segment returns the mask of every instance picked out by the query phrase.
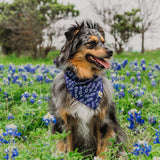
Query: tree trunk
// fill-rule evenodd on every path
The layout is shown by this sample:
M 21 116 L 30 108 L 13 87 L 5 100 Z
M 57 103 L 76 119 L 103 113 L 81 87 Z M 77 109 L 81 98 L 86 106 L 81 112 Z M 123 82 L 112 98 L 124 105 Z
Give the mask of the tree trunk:
M 145 32 L 142 32 L 141 35 L 141 53 L 143 54 L 145 52 L 144 45 L 144 36 Z
M 123 48 L 121 43 L 118 43 L 118 47 L 116 51 L 119 56 L 123 51 Z

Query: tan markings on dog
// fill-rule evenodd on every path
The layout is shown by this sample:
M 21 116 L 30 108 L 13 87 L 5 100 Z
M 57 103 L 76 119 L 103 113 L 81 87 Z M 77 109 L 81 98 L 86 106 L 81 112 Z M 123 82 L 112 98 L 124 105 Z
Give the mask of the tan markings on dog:
M 102 43 L 103 42 L 105 41 L 103 37 L 101 36 L 100 38 Z
M 100 113 L 100 119 L 102 120 L 106 117 L 106 113 L 107 107 L 104 107 Z
M 101 73 L 101 71 L 97 70 L 99 69 L 96 69 L 94 64 L 87 61 L 86 56 L 87 53 L 89 53 L 97 57 L 101 57 L 100 58 L 105 56 L 106 54 L 106 50 L 101 48 L 95 49 L 97 50 L 93 49 L 87 49 L 83 47 L 80 50 L 79 48 L 79 52 L 75 54 L 75 56 L 70 60 L 71 64 L 75 65 L 77 69 L 78 75 L 78 77 L 82 79 L 85 78 L 93 78 L 93 77 L 95 74 L 100 75 Z
M 77 29 L 74 34 L 72 40 L 73 40 L 75 36 L 79 33 L 79 31 L 81 30 Z
M 94 36 L 96 35 L 91 35 L 89 38 L 93 41 L 99 42 L 98 41 L 98 37 Z
M 65 153 L 67 148 L 66 147 L 66 143 L 65 145 L 64 141 L 59 141 L 56 146 L 57 148 L 57 150 L 58 148 L 60 152 Z
M 67 123 L 67 111 L 65 109 L 61 109 L 60 108 L 59 113 L 61 117 L 65 123 L 66 125 Z
M 71 132 L 67 137 L 67 151 L 72 151 L 73 149 L 73 136 Z
M 107 135 L 103 138 L 104 139 L 100 138 L 100 133 L 96 134 L 98 135 L 98 141 L 97 152 L 97 156 L 98 156 L 103 160 L 105 159 L 105 155 L 103 154 L 102 156 L 101 153 L 103 153 L 107 150 L 107 146 L 109 146 L 113 143 L 112 142 L 108 142 L 109 137 L 110 138 L 114 138 L 115 136 L 115 134 L 113 130 L 111 129 L 105 134 Z

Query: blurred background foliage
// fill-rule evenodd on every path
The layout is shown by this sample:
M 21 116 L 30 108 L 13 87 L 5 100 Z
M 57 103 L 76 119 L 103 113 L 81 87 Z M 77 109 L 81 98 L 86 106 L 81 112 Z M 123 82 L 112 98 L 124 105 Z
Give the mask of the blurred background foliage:
M 71 4 L 64 5 L 57 2 L 57 0 L 54 1 L 50 0 L 15 0 L 11 3 L 0 3 L 0 43 L 2 47 L 3 52 L 8 55 L 14 52 L 17 55 L 25 54 L 25 52 L 31 54 L 32 58 L 42 57 L 42 58 L 46 57 L 49 52 L 52 48 L 52 38 L 54 34 L 54 31 L 50 32 L 49 27 L 52 23 L 56 23 L 60 19 L 66 18 L 67 17 L 71 17 L 79 15 L 79 11 L 74 9 L 75 5 Z M 43 45 L 44 39 L 44 30 L 46 30 L 46 36 L 49 40 L 47 44 Z
M 64 26 L 62 27 L 55 25 L 60 21 L 66 19 L 73 21 L 73 17 L 80 16 L 81 12 L 77 10 L 75 5 L 70 3 L 60 3 L 56 0 L 15 0 L 10 3 L 0 3 L 0 44 L 1 52 L 3 52 L 3 55 L 9 55 L 14 53 L 17 56 L 28 56 L 34 59 L 41 58 L 46 58 L 49 52 L 59 50 L 62 46 L 64 42 L 65 38 L 63 36 L 67 25 L 64 21 Z M 88 1 L 95 14 L 98 15 L 105 32 L 111 35 L 113 39 L 113 44 L 107 42 L 107 45 L 113 49 L 117 54 L 121 54 L 124 50 L 132 38 L 136 35 L 141 35 L 141 52 L 144 53 L 145 51 L 144 45 L 145 35 L 148 30 L 152 27 L 156 27 L 157 23 L 160 18 L 156 12 L 159 3 L 157 0 L 149 2 L 152 5 L 148 6 L 148 1 L 149 0 L 138 0 L 137 7 L 131 8 L 132 9 L 121 10 L 117 4 L 111 5 L 107 5 L 111 0 L 107 0 L 105 1 L 101 0 L 96 3 L 96 1 Z M 63 41 L 59 42 L 57 41 L 60 36 Z M 100 8 L 99 5 L 101 2 L 102 6 Z

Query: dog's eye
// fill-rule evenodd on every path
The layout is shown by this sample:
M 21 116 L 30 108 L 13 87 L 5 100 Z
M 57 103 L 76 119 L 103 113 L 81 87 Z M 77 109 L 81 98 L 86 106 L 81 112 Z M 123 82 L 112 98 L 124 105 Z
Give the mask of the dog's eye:
M 88 45 L 92 48 L 94 48 L 97 44 L 97 42 L 95 41 L 91 41 L 86 44 Z

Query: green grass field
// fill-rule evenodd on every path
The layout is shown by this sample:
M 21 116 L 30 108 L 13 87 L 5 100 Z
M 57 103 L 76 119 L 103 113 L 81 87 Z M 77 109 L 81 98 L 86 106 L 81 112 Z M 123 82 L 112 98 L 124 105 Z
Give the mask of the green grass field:
M 50 135 L 50 126 L 45 124 L 42 119 L 47 113 L 48 105 L 48 101 L 50 94 L 51 85 L 58 70 L 53 64 L 53 60 L 57 56 L 58 52 L 52 52 L 44 59 L 33 60 L 28 57 L 20 57 L 18 58 L 13 54 L 7 57 L 0 55 L 0 135 L 0 159 L 12 159 L 11 158 L 26 160 L 56 160 L 65 159 L 70 160 L 83 159 L 82 155 L 76 151 L 65 154 L 60 153 L 56 148 L 57 140 L 66 137 L 66 133 L 54 135 Z M 128 136 L 127 141 L 123 144 L 122 144 L 127 154 L 126 156 L 120 158 L 120 159 L 141 160 L 149 160 L 160 157 L 160 77 L 160 50 L 157 51 L 147 52 L 143 55 L 139 53 L 122 53 L 122 55 L 114 55 L 113 68 L 106 71 L 106 76 L 113 81 L 112 82 L 115 91 L 113 98 L 116 105 L 116 109 L 118 120 Z M 117 159 L 115 156 L 118 148 L 113 146 L 108 147 L 108 152 L 104 153 L 106 155 L 106 159 Z M 125 58 L 128 60 L 128 64 L 123 68 Z M 141 65 L 143 57 L 145 60 L 145 65 Z M 127 70 L 131 74 L 129 75 L 125 74 Z M 114 138 L 109 140 L 114 143 Z M 131 81 L 132 77 L 136 82 Z

